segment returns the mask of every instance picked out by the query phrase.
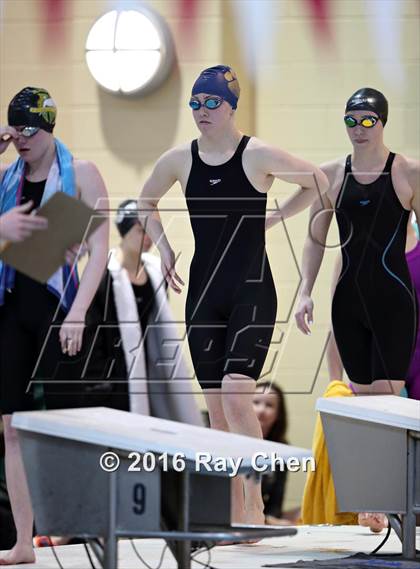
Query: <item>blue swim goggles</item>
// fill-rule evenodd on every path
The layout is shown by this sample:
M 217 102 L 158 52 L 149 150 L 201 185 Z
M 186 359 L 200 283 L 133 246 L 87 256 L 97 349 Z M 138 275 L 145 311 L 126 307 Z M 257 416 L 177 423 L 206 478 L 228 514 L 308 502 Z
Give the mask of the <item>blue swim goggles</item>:
M 198 99 L 190 98 L 189 105 L 192 110 L 197 111 L 203 106 L 208 109 L 212 110 L 216 109 L 222 105 L 224 99 L 220 97 L 211 96 L 206 98 L 202 104 Z

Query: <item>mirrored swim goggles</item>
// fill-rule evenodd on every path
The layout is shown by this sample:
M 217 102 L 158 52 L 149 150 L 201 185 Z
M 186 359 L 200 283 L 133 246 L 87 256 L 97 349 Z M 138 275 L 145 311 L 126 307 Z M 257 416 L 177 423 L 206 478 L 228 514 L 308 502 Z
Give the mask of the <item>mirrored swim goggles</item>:
M 345 115 L 344 118 L 345 125 L 350 128 L 354 128 L 355 126 L 360 125 L 366 128 L 372 128 L 380 119 L 377 117 L 368 115 L 362 117 L 358 122 L 353 116 Z
M 25 137 L 25 138 L 29 138 L 35 135 L 40 129 L 40 127 L 26 126 L 25 126 L 21 129 L 16 129 L 19 135 L 21 135 Z
M 19 136 L 21 135 L 26 138 L 29 138 L 37 134 L 41 127 L 25 126 L 20 129 L 15 127 L 13 127 L 17 132 Z M 13 136 L 9 133 L 4 133 L 1 137 L 2 142 L 3 141 L 8 141 Z
M 202 104 L 198 99 L 193 98 L 189 100 L 189 105 L 192 110 L 197 111 L 203 106 L 210 110 L 216 109 L 222 105 L 224 99 L 220 97 L 211 96 L 206 98 Z

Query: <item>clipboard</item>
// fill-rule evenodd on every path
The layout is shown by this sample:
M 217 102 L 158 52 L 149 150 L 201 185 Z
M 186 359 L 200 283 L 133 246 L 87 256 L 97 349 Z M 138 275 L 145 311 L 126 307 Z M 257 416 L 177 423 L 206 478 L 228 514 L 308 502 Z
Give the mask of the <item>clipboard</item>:
M 32 236 L 21 242 L 6 242 L 0 252 L 0 258 L 3 262 L 39 282 L 45 284 L 48 280 L 65 262 L 65 254 L 68 249 L 77 243 L 83 243 L 105 220 L 104 215 L 93 209 L 80 200 L 73 198 L 62 192 L 57 192 L 39 208 L 35 214 L 48 219 L 48 228 L 44 230 L 34 231 Z

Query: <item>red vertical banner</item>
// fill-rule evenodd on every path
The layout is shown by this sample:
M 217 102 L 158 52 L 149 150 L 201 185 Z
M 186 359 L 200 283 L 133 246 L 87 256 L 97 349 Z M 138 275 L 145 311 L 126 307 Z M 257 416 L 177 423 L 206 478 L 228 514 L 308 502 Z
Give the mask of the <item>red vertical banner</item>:
M 64 47 L 66 38 L 65 37 L 65 30 L 64 21 L 67 11 L 67 7 L 71 0 L 40 0 L 42 12 L 44 15 L 44 27 L 45 31 L 44 38 L 44 45 L 50 48 L 52 47 L 57 48 Z
M 199 0 L 178 0 L 178 16 L 180 19 L 180 27 L 181 39 L 185 40 L 190 43 L 193 43 L 195 39 L 196 27 L 196 16 L 197 18 Z
M 317 38 L 325 44 L 330 44 L 332 41 L 332 32 L 330 24 L 330 4 L 329 0 L 305 0 L 312 17 L 315 31 Z
M 197 0 L 179 0 L 179 4 L 180 12 L 181 17 L 194 17 L 196 14 L 197 4 Z

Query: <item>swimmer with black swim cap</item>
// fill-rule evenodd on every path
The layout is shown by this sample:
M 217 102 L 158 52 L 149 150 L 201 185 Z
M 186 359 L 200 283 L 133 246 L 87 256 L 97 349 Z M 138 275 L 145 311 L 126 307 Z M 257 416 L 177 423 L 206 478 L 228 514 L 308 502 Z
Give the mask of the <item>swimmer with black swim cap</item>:
M 342 254 L 338 260 L 341 273 L 333 284 L 332 318 L 333 330 L 339 354 L 355 394 L 399 395 L 404 386 L 417 336 L 418 319 L 415 295 L 406 259 L 407 228 L 410 224 L 410 211 L 415 211 L 417 218 L 420 212 L 420 161 L 390 152 L 383 142 L 384 129 L 388 119 L 388 103 L 383 93 L 371 88 L 361 88 L 347 100 L 344 121 L 353 149 L 352 155 L 321 165 L 330 182 L 330 190 L 311 207 L 310 230 L 305 243 L 302 272 L 303 284 L 296 317 L 297 324 L 302 332 L 308 333 L 313 316 L 313 303 L 310 296 L 321 264 L 323 250 L 332 216 L 335 210 L 339 229 Z M 359 515 L 359 523 L 377 531 L 388 525 L 382 513 Z
M 388 117 L 388 101 L 382 93 L 372 88 L 361 88 L 353 94 L 347 102 L 345 112 L 347 116 L 352 116 L 351 111 L 365 111 L 367 110 L 375 113 L 385 127 Z M 348 124 L 347 126 L 352 126 Z
M 163 271 L 171 288 L 180 293 L 183 282 L 175 270 L 175 254 L 165 234 L 157 212 L 158 203 L 175 182 L 179 181 L 186 197 L 195 241 L 195 252 L 191 265 L 186 310 L 187 337 L 196 375 L 205 395 L 211 427 L 262 438 L 261 428 L 252 405 L 252 394 L 264 363 L 274 328 L 277 304 L 275 288 L 265 249 L 266 211 L 267 194 L 275 177 L 301 187 L 279 210 L 283 218 L 289 217 L 309 206 L 319 193 L 327 189 L 327 179 L 317 167 L 253 137 L 244 136 L 235 125 L 235 114 L 240 94 L 239 83 L 234 71 L 224 64 L 203 70 L 193 85 L 189 105 L 200 133 L 198 139 L 172 149 L 159 158 L 153 172 L 143 188 L 138 207 L 147 214 L 143 220 L 146 230 L 160 251 Z M 250 480 L 244 481 L 238 478 L 234 483 L 232 521 L 264 525 L 263 503 L 260 486 Z
M 332 316 L 335 338 L 345 370 L 357 393 L 399 394 L 405 382 L 417 331 L 415 298 L 405 256 L 406 233 L 411 209 L 420 214 L 420 162 L 389 151 L 383 142 L 384 128 L 388 119 L 388 101 L 380 91 L 367 87 L 358 90 L 347 101 L 344 120 L 353 149 L 352 154 L 320 166 L 330 180 L 330 187 L 321 204 L 319 200 L 311 207 L 311 228 L 306 241 L 303 263 L 303 285 L 296 317 L 298 326 L 304 334 L 309 332 L 308 320 L 312 320 L 313 303 L 310 297 L 322 259 L 318 251 L 325 241 L 332 216 L 336 212 L 343 254 L 343 267 L 334 296 Z M 391 341 L 389 329 L 398 341 Z

